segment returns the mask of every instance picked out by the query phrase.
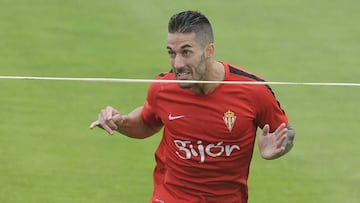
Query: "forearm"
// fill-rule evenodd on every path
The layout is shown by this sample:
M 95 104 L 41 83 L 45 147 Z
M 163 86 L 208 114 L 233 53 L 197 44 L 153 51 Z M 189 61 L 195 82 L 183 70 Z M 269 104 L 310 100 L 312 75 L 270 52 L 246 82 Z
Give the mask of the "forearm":
M 156 133 L 161 130 L 162 126 L 150 126 L 143 121 L 141 113 L 143 108 L 142 106 L 135 109 L 127 115 L 123 115 L 121 120 L 116 121 L 115 124 L 116 124 L 118 128 L 117 129 L 118 132 L 132 138 L 142 139 L 150 136 Z

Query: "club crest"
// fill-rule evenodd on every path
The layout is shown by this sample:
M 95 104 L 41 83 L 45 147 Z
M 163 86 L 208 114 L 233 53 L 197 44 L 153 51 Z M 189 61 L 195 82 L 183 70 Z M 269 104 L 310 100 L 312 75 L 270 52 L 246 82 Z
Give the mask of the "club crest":
M 233 127 L 236 120 L 236 118 L 235 113 L 229 110 L 228 111 L 224 113 L 223 119 L 229 131 L 230 132 L 231 132 Z

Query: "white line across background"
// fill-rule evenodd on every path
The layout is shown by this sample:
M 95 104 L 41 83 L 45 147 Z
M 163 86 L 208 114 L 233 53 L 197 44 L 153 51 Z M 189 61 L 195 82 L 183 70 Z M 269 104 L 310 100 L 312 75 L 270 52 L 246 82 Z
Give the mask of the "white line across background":
M 360 87 L 360 83 L 348 83 L 340 82 L 342 83 L 334 82 L 266 82 L 258 81 L 254 82 L 246 81 L 207 81 L 185 80 L 166 80 L 144 79 L 137 79 L 115 78 L 86 78 L 64 77 L 47 77 L 25 76 L 0 76 L 0 79 L 9 80 L 39 80 L 62 81 L 78 81 L 97 82 L 101 82 L 124 83 L 203 83 L 212 84 L 216 83 L 225 84 L 235 84 L 242 85 L 240 84 L 263 85 L 296 85 L 319 86 L 353 86 Z

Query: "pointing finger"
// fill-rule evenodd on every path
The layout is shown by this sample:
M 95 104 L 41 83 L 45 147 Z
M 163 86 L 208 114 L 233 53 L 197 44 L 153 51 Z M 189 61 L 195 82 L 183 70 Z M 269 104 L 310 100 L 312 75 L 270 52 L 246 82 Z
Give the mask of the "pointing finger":
M 97 121 L 95 121 L 91 123 L 89 127 L 91 129 L 93 129 L 99 125 L 99 122 Z

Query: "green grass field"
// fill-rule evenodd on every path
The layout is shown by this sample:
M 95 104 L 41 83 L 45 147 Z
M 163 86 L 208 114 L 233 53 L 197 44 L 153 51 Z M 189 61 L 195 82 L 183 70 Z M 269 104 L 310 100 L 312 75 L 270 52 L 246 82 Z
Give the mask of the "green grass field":
M 99 77 L 152 79 L 159 73 L 170 69 L 166 48 L 167 22 L 171 15 L 182 10 L 193 9 L 202 11 L 212 22 L 215 34 L 216 58 L 238 65 L 263 76 L 270 81 L 317 82 L 360 82 L 360 25 L 360 2 L 356 0 L 302 0 L 286 1 L 235 0 L 183 1 L 171 2 L 163 0 L 121 1 L 15 0 L 0 0 L 0 75 L 56 76 L 63 77 Z M 160 139 L 160 134 L 145 140 L 133 140 L 121 135 L 109 136 L 100 130 L 89 130 L 88 126 L 96 117 L 101 108 L 111 105 L 125 113 L 144 103 L 148 84 L 47 81 L 0 80 L 0 203 L 139 203 L 148 202 L 152 191 L 153 154 Z M 274 84 L 273 88 L 297 131 L 296 144 L 292 152 L 285 157 L 272 161 L 261 160 L 256 146 L 249 181 L 250 203 L 356 203 L 360 201 L 360 135 L 360 87 L 290 86 Z

